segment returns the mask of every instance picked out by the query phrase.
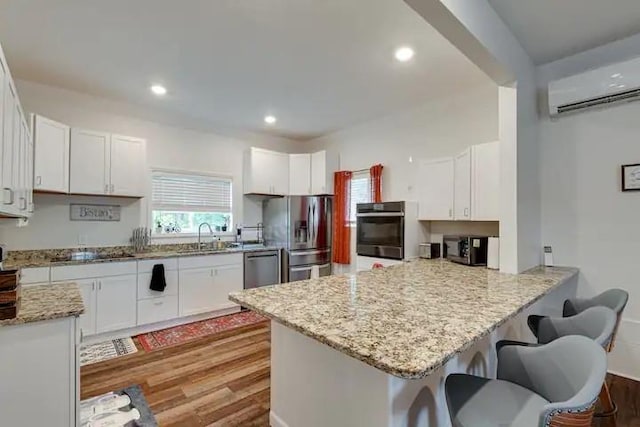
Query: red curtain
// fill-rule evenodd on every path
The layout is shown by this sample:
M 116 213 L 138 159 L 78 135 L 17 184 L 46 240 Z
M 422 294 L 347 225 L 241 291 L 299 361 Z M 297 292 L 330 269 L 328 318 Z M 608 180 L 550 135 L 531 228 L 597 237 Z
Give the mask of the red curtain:
M 371 186 L 371 194 L 373 203 L 382 203 L 381 183 L 383 166 L 381 164 L 377 164 L 370 168 Z
M 339 171 L 334 174 L 334 195 L 333 234 L 333 262 L 340 264 L 350 264 L 350 253 L 351 231 L 349 223 L 350 191 L 352 172 L 348 171 Z

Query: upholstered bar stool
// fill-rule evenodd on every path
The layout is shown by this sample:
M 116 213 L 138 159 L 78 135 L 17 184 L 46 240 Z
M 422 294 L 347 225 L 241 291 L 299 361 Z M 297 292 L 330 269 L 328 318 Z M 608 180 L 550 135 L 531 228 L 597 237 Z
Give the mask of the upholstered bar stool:
M 498 371 L 496 380 L 464 374 L 450 374 L 445 381 L 445 393 L 450 417 L 453 427 L 587 427 L 591 425 L 594 404 L 606 375 L 607 365 L 606 354 L 603 348 L 591 339 L 576 335 L 559 338 L 548 344 L 534 347 L 511 345 L 502 347 L 498 352 Z
M 602 306 L 607 307 L 614 311 L 617 317 L 615 327 L 611 339 L 604 346 L 607 352 L 611 352 L 615 344 L 615 340 L 623 312 L 628 302 L 629 296 L 628 292 L 621 289 L 610 289 L 592 298 L 586 299 L 578 298 L 565 300 L 563 311 L 563 316 L 569 318 L 577 315 L 593 307 Z M 610 417 L 612 421 L 611 425 L 615 425 L 615 415 L 617 412 L 617 408 L 611 397 L 608 385 L 605 380 L 603 384 L 600 396 L 600 401 L 603 412 L 595 414 L 596 417 Z M 530 316 L 529 321 L 529 325 L 536 337 L 536 324 L 540 322 L 543 317 L 537 316 Z

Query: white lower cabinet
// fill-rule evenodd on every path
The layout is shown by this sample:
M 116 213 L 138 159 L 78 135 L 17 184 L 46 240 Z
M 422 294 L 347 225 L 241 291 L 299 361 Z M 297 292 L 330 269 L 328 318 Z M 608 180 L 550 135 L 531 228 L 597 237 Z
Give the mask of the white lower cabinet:
M 85 280 L 76 280 L 75 282 L 79 287 L 82 295 L 85 311 L 79 318 L 79 324 L 83 335 L 91 335 L 96 333 L 96 279 L 87 279 Z
M 124 275 L 126 276 L 107 277 L 98 279 L 96 321 L 96 331 L 99 333 L 128 328 L 136 325 L 136 295 L 137 279 L 136 275 Z
M 228 308 L 236 307 L 237 305 L 228 300 L 228 294 L 243 289 L 243 257 L 241 253 L 232 255 L 219 255 L 211 257 L 200 257 L 180 260 L 179 277 L 179 316 L 186 316 Z
M 137 324 L 142 325 L 160 322 L 170 320 L 178 317 L 178 296 L 166 296 L 164 297 L 160 297 L 142 300 L 138 301 L 138 319 Z

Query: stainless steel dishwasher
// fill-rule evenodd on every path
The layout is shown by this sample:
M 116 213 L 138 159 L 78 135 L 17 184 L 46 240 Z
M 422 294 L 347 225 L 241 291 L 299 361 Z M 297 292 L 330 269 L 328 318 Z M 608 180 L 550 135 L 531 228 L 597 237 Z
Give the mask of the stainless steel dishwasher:
M 265 250 L 261 251 L 246 252 L 244 255 L 244 288 L 248 289 L 280 283 L 280 250 Z

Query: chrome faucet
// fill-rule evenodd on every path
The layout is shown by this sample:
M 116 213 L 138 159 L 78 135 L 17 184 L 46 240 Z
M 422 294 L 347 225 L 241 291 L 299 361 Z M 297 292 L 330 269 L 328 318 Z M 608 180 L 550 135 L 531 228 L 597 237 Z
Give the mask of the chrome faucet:
M 200 224 L 198 228 L 198 250 L 201 249 L 202 249 L 201 238 L 201 231 L 203 226 L 205 226 L 209 229 L 209 233 L 213 236 L 214 235 L 213 230 L 209 223 L 205 222 L 204 222 Z

